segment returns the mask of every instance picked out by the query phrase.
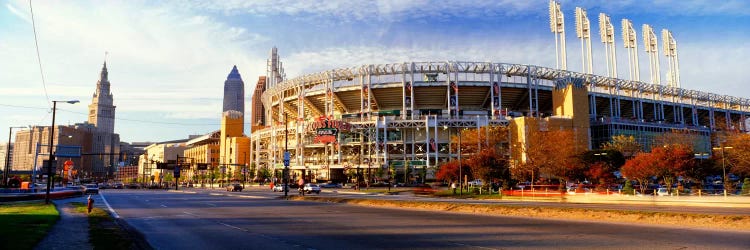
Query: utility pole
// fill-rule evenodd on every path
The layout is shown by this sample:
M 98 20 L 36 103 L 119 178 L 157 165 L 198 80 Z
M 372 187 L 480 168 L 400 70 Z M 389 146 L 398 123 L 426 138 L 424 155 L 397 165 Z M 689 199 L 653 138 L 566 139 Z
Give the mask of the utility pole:
M 289 116 L 285 113 L 284 119 L 285 127 L 285 141 L 284 162 L 284 170 L 282 174 L 282 178 L 284 179 L 284 194 L 285 198 L 288 197 L 289 179 L 288 181 L 289 161 L 288 140 L 288 129 L 287 116 Z

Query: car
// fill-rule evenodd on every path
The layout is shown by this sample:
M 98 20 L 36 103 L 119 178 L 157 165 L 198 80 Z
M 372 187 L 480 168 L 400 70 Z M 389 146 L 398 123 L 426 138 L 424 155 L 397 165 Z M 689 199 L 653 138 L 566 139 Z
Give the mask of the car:
M 419 184 L 414 187 L 412 191 L 413 191 L 414 194 L 427 195 L 435 193 L 437 190 L 432 187 L 432 186 L 425 184 Z
M 483 184 L 482 180 L 480 179 L 476 179 L 472 181 L 469 181 L 468 184 L 470 186 L 482 186 Z
M 239 183 L 234 183 L 232 184 L 231 184 L 226 187 L 227 189 L 227 191 L 233 192 L 238 191 L 236 192 L 241 192 L 243 188 Z
M 304 192 L 308 194 L 313 193 L 320 194 L 321 190 L 320 185 L 308 183 L 304 185 L 303 190 Z
M 657 195 L 660 196 L 670 196 L 669 192 L 668 192 L 667 188 L 658 188 L 656 192 Z
M 342 185 L 337 183 L 329 182 L 327 183 L 325 183 L 318 186 L 321 188 L 342 188 Z
M 99 189 L 97 185 L 95 184 L 86 184 L 84 187 L 84 194 L 97 194 L 99 193 Z
M 272 192 L 282 192 L 287 191 L 288 193 L 289 187 L 284 184 L 279 184 L 274 186 L 272 190 L 274 191 Z
M 116 183 L 113 186 L 114 189 L 122 189 L 124 188 L 124 184 L 120 182 Z
M 141 185 L 137 183 L 131 183 L 126 186 L 129 189 L 137 189 L 141 188 Z

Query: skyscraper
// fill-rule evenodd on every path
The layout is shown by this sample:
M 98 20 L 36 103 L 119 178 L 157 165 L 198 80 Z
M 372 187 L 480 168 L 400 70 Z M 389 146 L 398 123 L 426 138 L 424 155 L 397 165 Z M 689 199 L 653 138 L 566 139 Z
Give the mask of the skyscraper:
M 108 74 L 106 60 L 100 74 L 100 78 L 96 86 L 96 90 L 93 96 L 91 104 L 89 106 L 89 116 L 88 123 L 95 127 L 89 131 L 92 135 L 91 148 L 91 152 L 85 152 L 97 156 L 92 159 L 92 172 L 95 176 L 112 177 L 118 160 L 116 157 L 119 153 L 120 140 L 119 135 L 114 132 L 115 118 L 115 107 L 113 104 L 113 96 L 110 89 L 110 83 L 108 79 Z M 87 126 L 79 126 L 83 129 Z
M 244 83 L 241 78 L 241 76 L 237 69 L 236 64 L 229 74 L 226 81 L 224 83 L 224 89 L 223 108 L 222 112 L 224 112 L 232 110 L 240 112 L 244 117 Z
M 265 118 L 264 120 L 265 110 L 261 98 L 266 86 L 266 76 L 260 76 L 255 89 L 254 93 L 252 97 L 251 118 L 251 126 L 261 126 L 265 125 Z
M 100 78 L 96 86 L 96 90 L 93 95 L 92 101 L 89 106 L 89 115 L 88 122 L 96 126 L 99 131 L 106 133 L 114 133 L 115 106 L 113 104 L 113 96 L 110 90 L 110 83 L 108 79 L 108 73 L 105 61 L 102 70 L 100 74 Z

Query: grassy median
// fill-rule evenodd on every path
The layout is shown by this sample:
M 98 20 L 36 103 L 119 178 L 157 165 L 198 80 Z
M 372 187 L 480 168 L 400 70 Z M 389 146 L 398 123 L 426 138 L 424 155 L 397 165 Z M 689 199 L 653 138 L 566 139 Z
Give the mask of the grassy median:
M 32 249 L 45 237 L 47 233 L 58 220 L 60 217 L 58 212 L 53 204 L 46 204 L 42 201 L 31 201 L 29 202 L 22 202 L 0 203 L 0 249 Z
M 368 206 L 372 206 L 440 211 L 474 214 L 506 216 L 514 216 L 549 219 L 568 219 L 573 220 L 628 223 L 713 229 L 727 230 L 750 231 L 750 216 L 699 214 L 664 212 L 631 211 L 577 208 L 567 208 L 520 206 L 510 206 L 499 204 L 468 204 L 444 202 L 412 201 L 379 200 L 369 199 L 354 199 L 330 197 L 308 196 L 303 197 L 295 196 L 291 199 L 336 203 L 341 203 Z
M 93 208 L 91 213 L 88 214 L 89 230 L 89 240 L 94 249 L 135 249 L 134 242 L 131 236 L 117 224 L 113 218 L 105 211 L 99 208 Z M 76 202 L 70 203 L 75 207 L 77 212 L 86 213 L 87 208 L 85 204 Z

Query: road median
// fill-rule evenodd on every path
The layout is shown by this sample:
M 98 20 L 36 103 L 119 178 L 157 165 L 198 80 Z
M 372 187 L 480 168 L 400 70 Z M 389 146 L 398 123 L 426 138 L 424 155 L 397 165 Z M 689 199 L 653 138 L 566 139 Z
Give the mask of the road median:
M 543 219 L 555 219 L 609 222 L 653 225 L 664 226 L 673 226 L 689 228 L 741 231 L 750 231 L 750 216 L 742 215 L 724 215 L 666 212 L 636 211 L 578 208 L 541 207 L 494 204 L 469 204 L 445 202 L 421 201 L 384 200 L 328 197 L 294 196 L 292 200 L 299 200 L 334 203 L 340 203 L 364 206 L 415 209 L 431 211 L 440 211 L 486 215 L 507 216 L 527 217 Z

